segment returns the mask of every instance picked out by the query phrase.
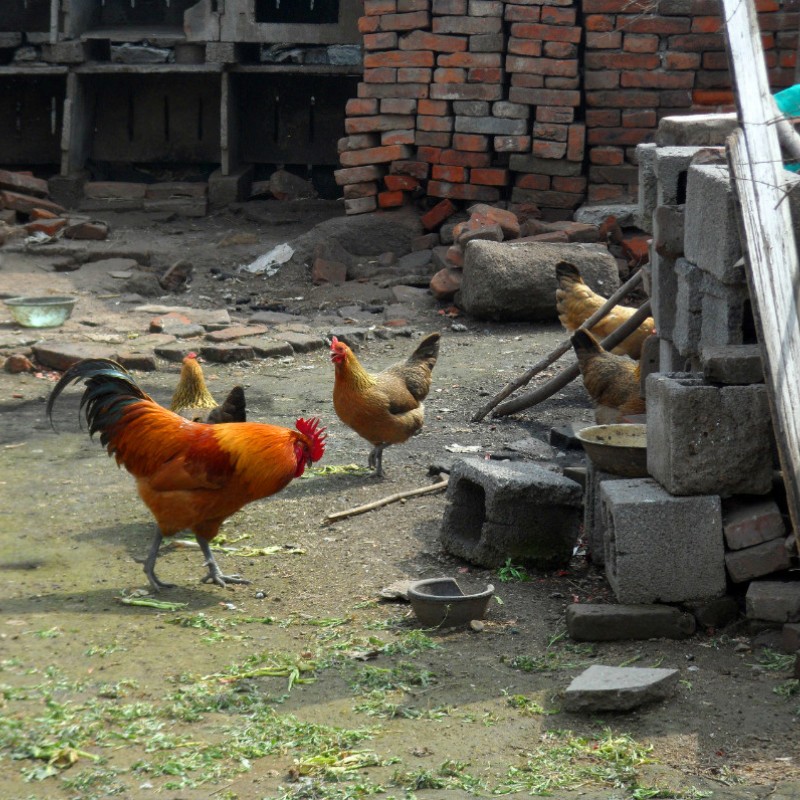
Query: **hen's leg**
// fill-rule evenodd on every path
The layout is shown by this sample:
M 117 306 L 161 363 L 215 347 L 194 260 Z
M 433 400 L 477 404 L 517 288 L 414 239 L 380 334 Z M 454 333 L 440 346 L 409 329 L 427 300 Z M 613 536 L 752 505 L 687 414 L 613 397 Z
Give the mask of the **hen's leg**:
M 375 469 L 376 477 L 383 478 L 384 474 L 382 467 L 382 455 L 384 448 L 387 446 L 384 442 L 374 447 L 370 454 L 369 461 L 369 467 Z
M 156 531 L 149 551 L 143 565 L 144 571 L 153 590 L 157 592 L 162 589 L 174 588 L 176 584 L 165 583 L 158 579 L 154 571 L 155 564 L 163 537 L 160 528 L 156 524 Z
M 251 582 L 237 574 L 231 575 L 224 575 L 219 568 L 215 560 L 208 541 L 200 536 L 196 536 L 197 541 L 206 559 L 205 563 L 208 568 L 208 574 L 201 579 L 203 583 L 212 582 L 221 587 L 225 588 L 228 583 L 235 584 L 250 584 Z

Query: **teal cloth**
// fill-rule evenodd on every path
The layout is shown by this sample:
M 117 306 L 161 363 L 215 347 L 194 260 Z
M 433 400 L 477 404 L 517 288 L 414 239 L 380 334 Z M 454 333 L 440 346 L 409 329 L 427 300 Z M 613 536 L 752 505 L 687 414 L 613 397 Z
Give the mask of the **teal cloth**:
M 779 109 L 782 113 L 790 117 L 800 117 L 800 84 L 796 84 L 774 94 L 774 98 Z M 800 172 L 800 163 L 785 163 L 784 168 L 795 173 Z

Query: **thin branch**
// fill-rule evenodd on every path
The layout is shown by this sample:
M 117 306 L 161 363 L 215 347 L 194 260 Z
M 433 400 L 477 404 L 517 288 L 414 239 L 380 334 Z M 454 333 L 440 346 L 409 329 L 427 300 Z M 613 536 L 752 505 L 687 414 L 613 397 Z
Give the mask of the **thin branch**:
M 407 498 L 428 494 L 443 490 L 447 487 L 449 479 L 445 479 L 429 486 L 397 493 L 360 506 L 327 515 L 324 520 L 325 523 L 330 523 L 361 514 Z

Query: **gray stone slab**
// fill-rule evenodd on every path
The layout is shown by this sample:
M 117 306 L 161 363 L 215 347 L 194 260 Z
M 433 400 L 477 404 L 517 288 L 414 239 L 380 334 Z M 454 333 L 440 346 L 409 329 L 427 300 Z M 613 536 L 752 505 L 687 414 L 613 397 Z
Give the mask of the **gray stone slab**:
M 625 479 L 601 483 L 600 489 L 606 541 L 605 558 L 606 575 L 618 601 L 624 603 L 680 602 L 723 596 L 726 586 L 720 500 L 717 496 L 676 497 L 670 494 L 653 479 Z
M 299 353 L 308 353 L 322 348 L 326 346 L 326 341 L 321 337 L 301 333 L 287 332 L 281 332 L 280 338 L 291 346 L 292 350 Z
M 254 356 L 260 358 L 278 358 L 291 356 L 295 353 L 292 345 L 281 336 L 281 338 L 259 337 L 248 337 L 240 340 L 240 344 L 245 346 L 251 349 Z
M 636 146 L 636 156 L 639 169 L 639 188 L 637 214 L 637 225 L 646 232 L 653 232 L 653 215 L 657 205 L 657 180 L 654 167 L 655 159 L 656 145 L 652 143 L 643 143 Z
M 749 586 L 746 596 L 746 613 L 748 618 L 776 622 L 800 622 L 800 583 L 796 582 L 768 581 L 753 581 Z
M 627 711 L 650 702 L 660 701 L 672 695 L 677 685 L 680 673 L 675 669 L 658 669 L 593 665 L 574 679 L 564 693 L 564 707 L 571 711 Z
M 674 269 L 677 289 L 672 333 L 671 338 L 666 331 L 665 336 L 671 340 L 682 357 L 687 358 L 699 353 L 702 328 L 702 294 L 703 272 L 698 266 L 683 258 L 678 258 L 674 264 Z M 660 299 L 658 305 L 664 305 Z
M 752 336 L 752 313 L 750 309 L 749 291 L 744 279 L 738 283 L 723 283 L 710 273 L 704 272 L 702 284 L 701 327 L 699 353 L 704 352 L 707 347 L 734 346 L 743 344 L 746 336 Z
M 702 346 L 702 364 L 704 377 L 707 382 L 731 385 L 746 385 L 764 382 L 763 362 L 761 356 L 760 346 L 756 344 L 745 344 L 741 345 L 713 346 Z
M 582 206 L 576 210 L 573 216 L 574 221 L 585 224 L 600 225 L 610 216 L 614 216 L 621 227 L 632 227 L 637 225 L 638 209 L 637 204 L 594 204 Z
M 684 639 L 694 634 L 696 626 L 695 617 L 672 606 L 652 604 L 623 605 L 603 604 L 573 603 L 567 607 L 566 618 L 568 633 L 575 640 L 586 641 L 643 640 L 657 638 Z

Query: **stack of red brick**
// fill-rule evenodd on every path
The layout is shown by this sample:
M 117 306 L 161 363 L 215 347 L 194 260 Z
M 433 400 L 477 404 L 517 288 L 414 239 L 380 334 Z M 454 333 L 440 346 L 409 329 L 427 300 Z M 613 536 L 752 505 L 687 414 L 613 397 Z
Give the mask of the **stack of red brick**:
M 581 0 L 485 0 L 364 0 L 364 15 L 359 22 L 364 48 L 364 73 L 357 96 L 347 104 L 346 136 L 338 143 L 342 168 L 335 173 L 349 214 L 399 206 L 415 195 L 466 201 L 536 203 L 550 219 L 564 219 L 588 197 L 589 202 L 634 201 L 636 196 L 635 145 L 652 138 L 661 116 L 727 108 L 732 100 L 717 0 Z M 756 0 L 772 84 L 777 90 L 792 83 L 799 14 L 776 0 Z

